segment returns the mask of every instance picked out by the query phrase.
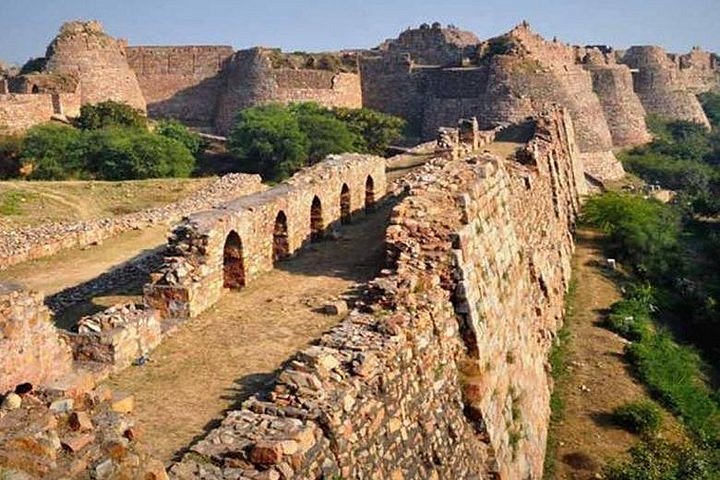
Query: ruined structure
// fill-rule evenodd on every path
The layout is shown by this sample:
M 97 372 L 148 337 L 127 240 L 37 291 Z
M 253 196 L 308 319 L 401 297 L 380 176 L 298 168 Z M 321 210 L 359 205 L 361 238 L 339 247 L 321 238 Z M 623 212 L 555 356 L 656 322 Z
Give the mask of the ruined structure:
M 307 243 L 318 239 L 326 231 L 366 209 L 372 209 L 375 202 L 385 195 L 385 162 L 383 158 L 364 155 L 348 154 L 338 157 L 330 157 L 319 164 L 302 171 L 276 187 L 260 193 L 243 197 L 212 210 L 191 215 L 176 228 L 170 241 L 167 262 L 153 284 L 145 287 L 145 302 L 166 317 L 177 318 L 194 317 L 216 302 L 222 293 L 224 287 L 239 288 L 274 267 L 275 262 L 292 255 Z
M 654 46 L 636 46 L 629 49 L 622 57 L 621 61 L 637 71 L 633 75 L 635 90 L 647 112 L 663 117 L 699 123 L 709 127 L 709 122 L 698 100 L 690 90 L 686 88 L 677 63 L 672 60 L 662 48 Z

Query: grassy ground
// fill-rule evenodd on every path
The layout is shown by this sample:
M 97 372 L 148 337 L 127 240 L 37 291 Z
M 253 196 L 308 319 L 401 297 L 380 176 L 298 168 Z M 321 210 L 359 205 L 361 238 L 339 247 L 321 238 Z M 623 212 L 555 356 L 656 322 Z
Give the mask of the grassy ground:
M 627 402 L 650 399 L 645 387 L 634 378 L 624 357 L 625 340 L 600 325 L 610 305 L 622 298 L 612 275 L 602 266 L 604 259 L 596 233 L 581 230 L 577 237 L 577 248 L 574 267 L 576 287 L 571 303 L 573 314 L 567 318 L 568 335 L 563 363 L 565 371 L 556 385 L 556 396 L 564 408 L 562 418 L 556 418 L 551 427 L 551 437 L 555 439 L 554 458 L 547 461 L 554 463 L 554 472 L 547 479 L 560 480 L 594 480 L 608 461 L 625 457 L 627 450 L 638 441 L 638 437 L 615 425 L 610 416 L 613 409 Z M 664 413 L 664 425 L 662 434 L 666 439 L 675 440 L 685 437 L 683 430 L 670 414 Z
M 32 181 L 8 181 L 0 182 L 0 230 L 39 225 L 46 222 L 59 221 L 77 221 L 115 216 L 164 205 L 179 200 L 212 181 L 214 178 L 194 178 L 192 179 L 161 179 L 115 182 L 87 181 Z

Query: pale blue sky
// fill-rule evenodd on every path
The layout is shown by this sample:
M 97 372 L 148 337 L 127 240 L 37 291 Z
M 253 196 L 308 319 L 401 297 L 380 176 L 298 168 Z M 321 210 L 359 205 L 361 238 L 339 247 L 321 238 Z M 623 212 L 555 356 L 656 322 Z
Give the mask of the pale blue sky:
M 431 2 L 419 0 L 318 0 L 312 1 L 282 0 L 0 0 L 0 59 L 20 63 L 32 56 L 41 56 L 63 21 L 80 18 L 100 20 L 111 35 L 128 39 L 131 45 L 229 44 L 237 48 L 261 45 L 311 51 L 371 47 L 411 26 L 434 21 L 454 24 L 486 38 L 504 32 L 525 18 L 541 34 L 577 44 L 611 44 L 621 49 L 634 44 L 660 44 L 672 51 L 685 52 L 694 44 L 720 53 L 720 0 L 438 0 Z

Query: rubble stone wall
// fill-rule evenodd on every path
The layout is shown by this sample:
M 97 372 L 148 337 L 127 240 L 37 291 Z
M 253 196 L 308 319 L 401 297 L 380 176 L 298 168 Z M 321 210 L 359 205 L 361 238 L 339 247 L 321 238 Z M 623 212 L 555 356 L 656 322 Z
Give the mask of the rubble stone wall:
M 0 269 L 25 261 L 52 255 L 65 249 L 92 244 L 126 231 L 179 220 L 184 215 L 209 208 L 228 200 L 261 191 L 265 188 L 258 175 L 232 174 L 225 176 L 213 183 L 178 202 L 160 207 L 116 217 L 88 221 L 72 224 L 63 223 L 47 224 L 37 227 L 0 232 Z
M 215 124 L 218 133 L 227 134 L 232 127 L 235 116 L 240 110 L 265 103 L 276 102 L 284 103 L 312 101 L 328 107 L 344 107 L 359 108 L 363 105 L 360 75 L 353 73 L 332 72 L 324 70 L 273 68 L 268 49 L 254 48 L 236 52 L 229 61 L 226 72 L 227 86 L 220 96 Z
M 159 47 L 149 46 L 128 47 L 128 60 L 130 67 L 136 74 L 148 107 L 148 114 L 155 118 L 174 118 L 191 124 L 213 125 L 218 99 L 222 90 L 225 86 L 225 79 L 221 72 L 234 51 L 231 46 L 184 46 L 180 47 L 166 46 Z
M 285 364 L 272 391 L 249 399 L 240 410 L 233 411 L 169 471 L 173 479 L 268 478 L 302 479 L 339 476 L 343 478 L 434 479 L 541 478 L 552 387 L 546 358 L 563 315 L 563 299 L 570 277 L 570 258 L 573 250 L 572 229 L 578 209 L 582 173 L 569 114 L 553 109 L 537 120 L 535 136 L 517 162 L 507 162 L 491 155 L 471 156 L 456 160 L 435 159 L 402 181 L 407 196 L 395 207 L 385 239 L 394 268 L 369 283 L 368 304 Z
M 341 203 L 343 185 L 348 187 L 347 210 L 356 214 L 367 207 L 368 181 L 372 195 L 370 203 L 380 200 L 385 194 L 385 162 L 384 158 L 355 154 L 347 154 L 339 156 L 331 156 L 322 162 L 299 172 L 290 179 L 271 189 L 226 203 L 215 209 L 191 215 L 175 229 L 168 245 L 168 257 L 164 266 L 145 290 L 146 303 L 166 317 L 194 317 L 216 302 L 223 291 L 224 281 L 225 244 L 233 231 L 239 242 L 239 275 L 241 286 L 273 268 L 276 248 L 283 248 L 282 256 L 292 255 L 311 240 L 311 236 L 339 224 L 342 216 Z M 319 214 L 313 222 L 313 202 L 319 202 Z
M 46 71 L 60 74 L 76 76 L 79 80 L 82 104 L 96 103 L 108 100 L 124 102 L 143 111 L 146 111 L 146 103 L 134 72 L 130 68 L 127 61 L 126 42 L 111 37 L 104 33 L 102 25 L 97 22 L 68 22 L 62 26 L 59 34 L 48 47 Z
M 0 133 L 20 133 L 35 125 L 50 121 L 55 114 L 60 115 L 75 116 L 79 115 L 80 105 L 80 95 L 71 93 L 53 94 L 23 94 L 8 93 L 0 95 Z
M 0 353 L 0 394 L 15 388 L 19 384 L 29 382 L 35 385 L 45 385 L 68 373 L 72 367 L 72 354 L 70 348 L 59 336 L 51 320 L 49 310 L 44 306 L 42 295 L 25 291 L 13 286 L 0 284 Z
M 636 71 L 633 73 L 634 89 L 642 103 L 647 113 L 661 116 L 670 119 L 690 121 L 709 126 L 709 122 L 697 98 L 683 84 L 678 65 L 668 57 L 667 53 L 660 47 L 648 46 L 637 46 L 629 48 L 621 61 Z
M 626 147 L 643 144 L 649 142 L 651 138 L 645 120 L 646 113 L 639 99 L 633 90 L 633 82 L 631 73 L 628 67 L 623 65 L 595 65 L 586 67 L 591 73 L 594 91 L 600 100 L 612 138 L 613 147 Z

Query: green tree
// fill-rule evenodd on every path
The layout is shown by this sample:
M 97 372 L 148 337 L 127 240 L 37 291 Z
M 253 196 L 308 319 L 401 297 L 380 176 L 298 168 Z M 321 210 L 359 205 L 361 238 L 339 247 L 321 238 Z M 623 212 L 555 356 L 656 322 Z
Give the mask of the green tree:
M 194 167 L 195 159 L 183 144 L 175 140 L 139 130 L 118 128 L 106 128 L 89 132 L 85 136 L 85 157 L 86 167 L 96 178 L 108 180 L 118 180 L 166 177 L 189 177 Z
M 4 180 L 17 177 L 20 173 L 23 144 L 23 138 L 18 135 L 4 135 L 0 137 L 0 179 Z
M 240 112 L 237 117 L 235 125 L 229 137 L 229 143 L 230 151 L 240 159 L 240 166 L 243 171 L 261 174 L 264 179 L 277 181 L 287 178 L 304 165 L 308 157 L 309 149 L 309 141 L 301 129 L 296 115 L 285 107 L 273 104 L 250 108 Z
M 154 133 L 178 141 L 184 145 L 192 155 L 197 156 L 201 150 L 202 142 L 199 135 L 191 131 L 183 124 L 175 120 L 163 120 L 158 123 Z
M 308 164 L 314 164 L 324 159 L 327 155 L 358 151 L 358 147 L 363 141 L 361 137 L 352 133 L 346 124 L 335 117 L 332 111 L 313 103 L 302 103 L 289 106 L 290 111 L 297 119 L 300 128 L 308 140 Z
M 700 95 L 699 98 L 707 116 L 714 128 L 720 128 L 720 93 L 707 92 Z
M 384 155 L 392 142 L 399 140 L 403 135 L 402 133 L 407 123 L 401 118 L 389 115 L 365 108 L 357 109 L 352 109 L 340 108 L 333 111 L 335 115 L 339 120 L 347 124 L 348 129 L 362 140 L 361 144 L 356 145 L 358 151 L 380 155 Z
M 94 130 L 109 127 L 127 127 L 147 130 L 147 119 L 142 111 L 134 108 L 127 104 L 113 101 L 106 101 L 95 104 L 86 104 L 81 107 L 80 114 L 74 121 L 75 126 L 83 130 Z
M 28 178 L 32 179 L 53 180 L 62 180 L 81 176 L 84 168 L 82 151 L 83 147 L 81 132 L 69 126 L 48 123 L 35 126 L 28 130 L 23 143 L 22 162 L 30 172 Z

